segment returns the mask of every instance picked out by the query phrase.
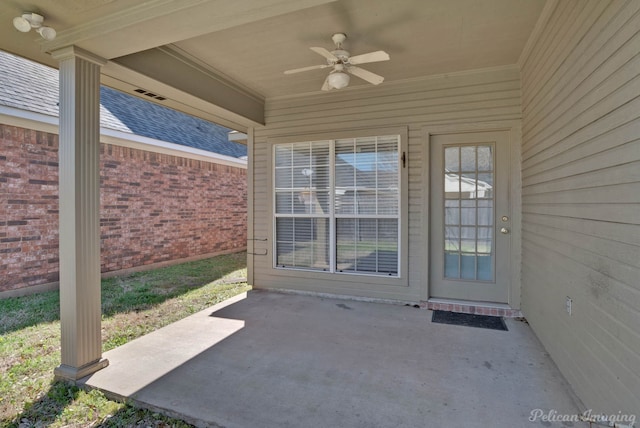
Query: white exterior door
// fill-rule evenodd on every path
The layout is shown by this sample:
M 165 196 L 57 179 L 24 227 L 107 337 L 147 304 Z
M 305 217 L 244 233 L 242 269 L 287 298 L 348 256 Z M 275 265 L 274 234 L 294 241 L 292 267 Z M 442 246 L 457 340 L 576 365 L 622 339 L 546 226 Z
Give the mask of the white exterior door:
M 511 213 L 509 199 L 509 140 L 507 132 L 494 131 L 439 135 L 432 136 L 430 147 L 430 270 L 429 297 L 435 298 L 503 303 L 508 303 L 510 286 L 509 257 L 511 242 Z

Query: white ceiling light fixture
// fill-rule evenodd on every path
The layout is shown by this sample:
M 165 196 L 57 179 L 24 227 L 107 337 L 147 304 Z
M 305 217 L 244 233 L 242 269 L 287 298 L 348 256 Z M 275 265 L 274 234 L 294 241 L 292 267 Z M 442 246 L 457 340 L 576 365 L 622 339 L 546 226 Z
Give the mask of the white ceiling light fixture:
M 340 89 L 344 88 L 349 85 L 350 80 L 350 76 L 343 72 L 338 71 L 331 73 L 328 77 L 328 83 L 332 89 Z
M 341 64 L 336 64 L 334 70 L 328 76 L 325 84 L 329 86 L 334 89 L 340 89 L 344 88 L 349 85 L 350 80 L 350 76 L 344 72 L 344 66 Z
M 43 26 L 44 16 L 34 13 L 23 13 L 22 15 L 13 19 L 13 26 L 19 31 L 24 32 L 28 32 L 33 29 L 43 38 L 49 41 L 55 39 L 57 33 L 53 28 L 49 27 Z

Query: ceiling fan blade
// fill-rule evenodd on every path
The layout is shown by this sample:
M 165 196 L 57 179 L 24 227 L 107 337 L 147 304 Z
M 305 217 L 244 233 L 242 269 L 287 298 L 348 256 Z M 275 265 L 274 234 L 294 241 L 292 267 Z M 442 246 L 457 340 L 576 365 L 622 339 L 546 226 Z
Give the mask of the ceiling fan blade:
M 349 63 L 354 65 L 375 62 L 390 60 L 390 56 L 384 51 L 376 51 L 368 53 L 354 56 L 349 58 Z
M 317 69 L 321 69 L 329 67 L 331 67 L 331 65 L 325 64 L 321 65 L 317 65 L 306 67 L 295 69 L 288 70 L 284 71 L 284 74 L 291 74 L 308 71 Z
M 324 82 L 321 88 L 322 91 L 328 91 L 332 89 L 330 85 L 329 84 L 329 78 L 328 75 Z
M 321 55 L 327 59 L 331 61 L 335 62 L 339 61 L 339 59 L 329 51 L 327 49 L 320 47 L 310 47 L 311 50 Z
M 346 68 L 346 71 L 372 84 L 377 85 L 384 81 L 384 77 L 358 67 L 351 66 Z

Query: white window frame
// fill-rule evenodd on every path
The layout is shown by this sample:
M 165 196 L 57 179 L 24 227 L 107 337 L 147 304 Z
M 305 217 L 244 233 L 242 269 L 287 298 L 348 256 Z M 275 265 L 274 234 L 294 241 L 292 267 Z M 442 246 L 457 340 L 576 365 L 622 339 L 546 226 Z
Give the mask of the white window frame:
M 270 203 L 270 211 L 272 215 L 271 234 L 272 238 L 272 268 L 282 274 L 295 276 L 301 274 L 349 281 L 349 277 L 355 278 L 368 277 L 367 281 L 373 284 L 379 283 L 408 286 L 407 275 L 408 264 L 406 255 L 408 246 L 408 230 L 407 208 L 408 204 L 407 185 L 408 177 L 406 160 L 408 129 L 401 127 L 375 130 L 338 132 L 333 135 L 322 134 L 303 137 L 290 137 L 270 139 L 271 146 L 270 155 L 270 180 L 269 187 L 271 192 Z M 276 146 L 283 144 L 315 142 L 328 140 L 330 155 L 329 206 L 330 212 L 328 216 L 330 224 L 329 244 L 329 271 L 299 267 L 282 267 L 277 264 L 276 218 L 327 218 L 321 215 L 311 214 L 276 214 L 275 161 Z M 398 136 L 398 215 L 335 214 L 335 141 L 343 139 L 377 137 Z M 393 275 L 373 272 L 339 272 L 336 268 L 336 223 L 338 218 L 363 219 L 370 218 L 381 219 L 388 218 L 397 219 L 398 225 L 398 234 L 397 243 L 398 253 L 397 274 Z

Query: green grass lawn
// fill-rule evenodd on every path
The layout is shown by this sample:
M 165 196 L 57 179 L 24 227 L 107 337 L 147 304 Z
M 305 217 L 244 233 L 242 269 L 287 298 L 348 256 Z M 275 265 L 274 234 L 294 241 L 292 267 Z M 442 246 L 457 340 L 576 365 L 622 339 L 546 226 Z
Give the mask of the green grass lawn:
M 190 427 L 186 423 L 106 399 L 99 391 L 85 391 L 61 382 L 53 382 L 53 370 L 60 362 L 59 292 L 47 292 L 30 296 L 0 300 L 0 427 Z M 102 280 L 102 338 L 104 352 L 249 289 L 247 282 L 237 282 L 237 278 L 246 278 L 246 253 L 242 252 L 174 266 Z

